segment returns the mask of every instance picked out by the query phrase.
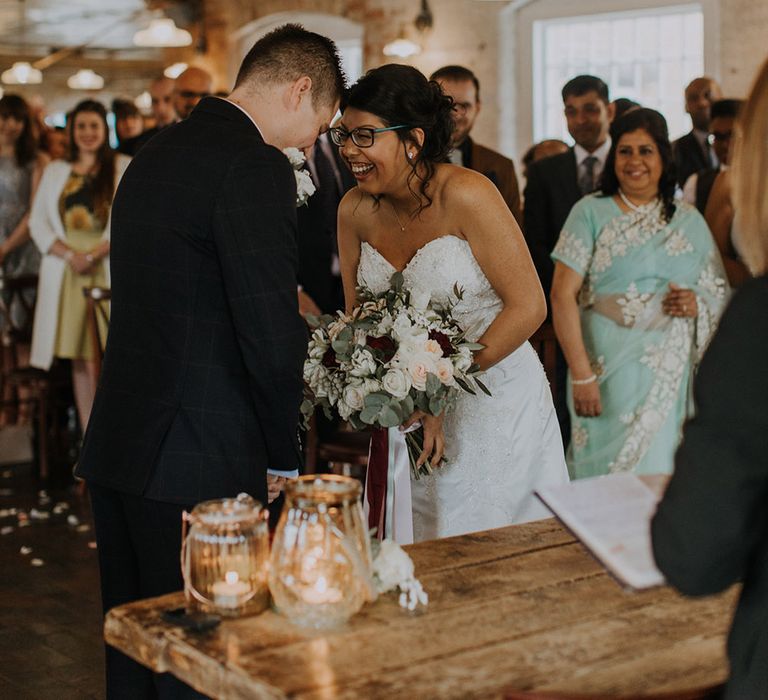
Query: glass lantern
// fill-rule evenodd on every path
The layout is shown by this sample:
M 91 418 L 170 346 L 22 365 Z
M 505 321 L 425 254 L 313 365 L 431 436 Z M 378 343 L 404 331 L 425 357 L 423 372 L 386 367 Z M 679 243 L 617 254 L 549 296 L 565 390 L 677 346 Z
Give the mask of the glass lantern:
M 366 601 L 375 598 L 371 581 L 371 557 L 369 536 L 360 500 L 362 486 L 358 480 L 334 475 L 307 475 L 288 482 L 285 489 L 285 503 L 273 541 L 269 579 L 270 590 L 278 611 L 299 625 L 317 628 L 337 627 L 359 610 Z
M 184 531 L 182 549 L 182 569 L 187 600 L 200 609 L 231 617 L 260 612 L 268 607 L 269 597 L 267 577 L 269 550 L 268 512 L 261 504 L 245 494 L 240 494 L 237 498 L 205 501 L 199 504 L 189 513 L 184 513 Z

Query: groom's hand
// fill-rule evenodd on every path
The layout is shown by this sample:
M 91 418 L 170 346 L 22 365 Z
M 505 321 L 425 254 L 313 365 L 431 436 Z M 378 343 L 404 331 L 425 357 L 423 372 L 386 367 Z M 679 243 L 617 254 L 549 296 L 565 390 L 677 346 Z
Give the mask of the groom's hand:
M 271 475 L 267 475 L 268 495 L 268 503 L 272 503 L 280 494 L 284 489 L 287 478 L 269 474 Z

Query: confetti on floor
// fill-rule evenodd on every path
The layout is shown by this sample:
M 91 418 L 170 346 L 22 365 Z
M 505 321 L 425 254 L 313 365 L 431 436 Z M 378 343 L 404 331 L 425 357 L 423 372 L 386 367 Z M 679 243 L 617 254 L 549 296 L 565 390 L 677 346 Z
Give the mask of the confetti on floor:
M 44 565 L 44 560 L 38 558 L 35 558 L 31 559 L 30 564 L 35 567 L 40 567 Z
M 89 541 L 87 545 L 89 549 L 97 549 L 97 545 L 96 541 Z
M 12 526 L 6 526 L 1 528 L 0 529 L 0 535 L 4 536 L 10 534 L 15 530 Z
M 86 524 L 81 524 L 76 527 L 76 531 L 79 532 L 87 532 L 91 529 L 90 525 Z
M 79 524 L 80 526 L 80 521 L 78 517 L 73 514 L 69 514 L 71 515 L 67 516 L 67 524 L 73 527 L 77 527 Z
M 31 547 L 26 546 L 22 546 L 19 551 L 21 555 L 26 556 L 30 554 L 33 551 Z

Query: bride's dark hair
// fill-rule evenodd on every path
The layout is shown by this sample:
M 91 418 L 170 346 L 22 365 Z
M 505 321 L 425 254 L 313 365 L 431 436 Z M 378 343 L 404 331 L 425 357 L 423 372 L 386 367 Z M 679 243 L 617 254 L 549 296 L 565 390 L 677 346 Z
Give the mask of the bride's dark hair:
M 412 169 L 408 177 L 408 188 L 419 204 L 419 212 L 433 202 L 427 190 L 437 163 L 446 161 L 451 147 L 451 136 L 453 129 L 452 98 L 444 94 L 439 84 L 429 80 L 414 67 L 398 64 L 388 64 L 378 68 L 370 70 L 349 89 L 341 104 L 342 111 L 349 107 L 374 114 L 382 120 L 386 126 L 407 125 L 412 128 L 421 128 L 424 132 L 424 142 L 413 159 L 408 161 Z M 408 128 L 394 131 L 401 141 L 407 158 L 407 145 L 416 143 Z M 419 181 L 418 192 L 411 186 L 414 179 Z

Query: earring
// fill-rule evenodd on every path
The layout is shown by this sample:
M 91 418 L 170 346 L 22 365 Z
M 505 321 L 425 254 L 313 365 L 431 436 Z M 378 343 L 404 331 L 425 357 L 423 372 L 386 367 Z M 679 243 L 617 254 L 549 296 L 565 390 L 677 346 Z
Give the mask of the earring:
M 414 155 L 414 153 L 412 152 L 408 152 L 408 157 L 409 159 L 413 159 Z

